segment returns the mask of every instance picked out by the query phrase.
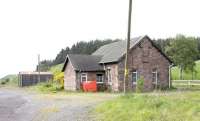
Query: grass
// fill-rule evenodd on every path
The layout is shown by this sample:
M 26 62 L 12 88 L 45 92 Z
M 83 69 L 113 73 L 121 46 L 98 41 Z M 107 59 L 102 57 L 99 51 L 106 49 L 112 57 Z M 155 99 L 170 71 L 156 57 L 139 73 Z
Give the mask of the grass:
M 125 96 L 121 96 L 113 100 L 108 101 L 98 105 L 95 109 L 94 112 L 97 117 L 96 119 L 98 120 L 105 121 L 199 121 L 200 117 L 200 91 L 192 92 L 175 92 L 161 93 L 139 94 L 130 94 Z
M 179 68 L 177 67 L 173 67 L 172 70 L 172 79 L 175 80 L 179 80 Z M 194 78 L 194 79 L 199 80 L 200 80 L 200 60 L 195 62 L 197 63 L 196 64 L 195 69 L 197 72 Z M 183 79 L 186 80 L 191 80 L 192 78 L 192 73 L 190 72 L 183 72 Z
M 59 64 L 51 67 L 49 71 L 53 73 L 61 72 L 63 66 L 63 62 L 62 64 Z
M 46 93 L 55 93 L 59 91 L 62 91 L 63 89 L 62 85 L 61 85 L 57 83 L 48 82 L 44 83 L 40 83 L 36 85 L 28 87 L 28 89 L 33 90 L 31 91 L 36 91 Z
M 8 75 L 0 79 L 0 85 L 4 85 L 17 86 L 18 84 L 18 79 L 17 75 L 13 75 L 15 74 L 12 75 Z
M 200 90 L 200 85 L 189 85 L 186 83 L 173 83 L 173 87 L 179 89 L 180 90 L 184 90 L 182 89 L 187 90 L 192 90 L 190 91 L 194 90 L 192 91 Z

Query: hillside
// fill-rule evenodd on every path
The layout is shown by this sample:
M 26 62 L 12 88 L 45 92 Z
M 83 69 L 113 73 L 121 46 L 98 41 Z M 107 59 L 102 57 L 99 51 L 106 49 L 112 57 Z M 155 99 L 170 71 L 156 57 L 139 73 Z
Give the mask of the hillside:
M 13 85 L 17 85 L 18 79 L 17 75 L 13 74 L 9 74 L 11 75 L 8 75 L 0 79 L 0 84 L 5 84 L 3 83 Z
M 196 74 L 194 76 L 195 81 L 196 80 L 200 80 L 200 60 L 196 61 L 196 68 L 195 66 Z M 179 68 L 177 67 L 173 67 L 172 70 L 172 79 L 175 80 L 179 80 Z M 183 79 L 186 80 L 191 80 L 192 78 L 192 73 L 190 72 L 184 72 L 183 75 Z
M 55 65 L 51 67 L 49 71 L 53 73 L 60 72 L 61 72 L 63 66 L 63 62 L 62 64 Z

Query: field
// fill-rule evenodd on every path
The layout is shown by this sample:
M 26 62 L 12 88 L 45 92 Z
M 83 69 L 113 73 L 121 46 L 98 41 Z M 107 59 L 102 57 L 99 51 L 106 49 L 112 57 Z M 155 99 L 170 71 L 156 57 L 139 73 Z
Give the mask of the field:
M 193 76 L 195 76 L 194 79 L 196 80 L 200 80 L 200 60 L 198 61 L 196 61 L 196 68 L 195 66 L 196 74 Z M 173 67 L 172 70 L 172 79 L 175 80 L 179 80 L 179 68 L 177 67 Z M 192 73 L 190 72 L 184 72 L 183 75 L 183 79 L 186 80 L 191 80 L 192 78 Z
M 175 92 L 165 92 L 167 93 L 162 92 L 145 94 L 131 94 L 123 96 L 121 96 L 115 99 L 100 104 L 95 108 L 94 113 L 97 117 L 96 120 L 109 121 L 199 121 L 200 119 L 200 91 L 179 91 Z

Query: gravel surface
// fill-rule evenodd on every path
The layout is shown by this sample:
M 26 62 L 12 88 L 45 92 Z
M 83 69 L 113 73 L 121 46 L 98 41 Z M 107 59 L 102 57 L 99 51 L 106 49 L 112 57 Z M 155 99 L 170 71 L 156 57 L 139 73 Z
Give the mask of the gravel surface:
M 69 94 L 41 94 L 28 92 L 22 89 L 10 89 L 0 88 L 0 121 L 85 121 L 92 120 L 88 114 L 89 111 L 97 104 L 106 100 L 112 99 L 116 95 L 108 94 L 104 94 L 100 93 L 92 94 L 75 93 Z

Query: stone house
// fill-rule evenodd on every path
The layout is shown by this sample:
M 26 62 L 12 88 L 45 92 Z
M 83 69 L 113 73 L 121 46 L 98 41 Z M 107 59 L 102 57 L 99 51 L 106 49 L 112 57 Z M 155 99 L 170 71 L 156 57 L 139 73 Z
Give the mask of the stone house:
M 126 48 L 126 41 L 120 41 L 105 45 L 101 47 L 95 52 L 91 55 L 84 55 L 68 54 L 65 63 L 62 70 L 64 73 L 64 86 L 65 90 L 77 90 L 81 89 L 81 83 L 85 81 L 90 81 L 97 80 L 97 85 L 101 87 L 103 85 L 111 90 L 115 92 L 123 91 L 124 85 L 123 81 L 124 77 L 124 67 Z M 148 36 L 137 37 L 132 39 L 130 43 L 130 47 L 128 63 L 129 71 L 129 80 L 127 84 L 126 88 L 130 90 L 135 90 L 137 80 L 141 78 L 144 80 L 144 91 L 150 91 L 157 87 L 163 88 L 167 88 L 170 82 L 169 76 L 169 72 L 170 66 L 172 62 L 154 43 Z

